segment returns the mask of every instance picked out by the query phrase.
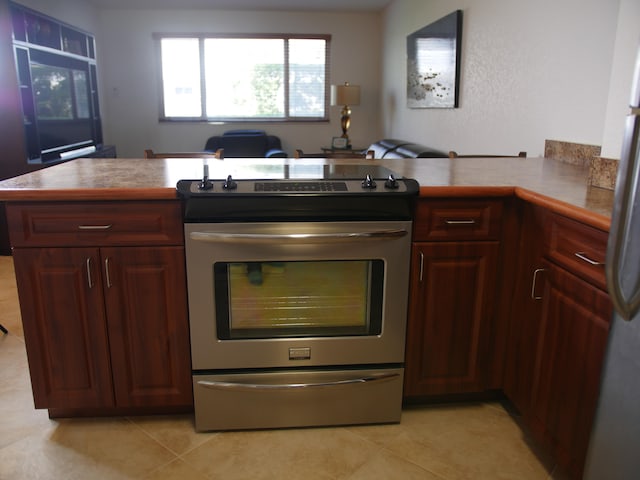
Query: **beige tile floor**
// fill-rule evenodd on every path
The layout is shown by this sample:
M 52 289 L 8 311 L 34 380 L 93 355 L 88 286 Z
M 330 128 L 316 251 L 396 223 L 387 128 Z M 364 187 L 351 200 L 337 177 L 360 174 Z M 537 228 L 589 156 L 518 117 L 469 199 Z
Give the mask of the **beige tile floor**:
M 413 407 L 404 409 L 401 424 L 369 426 L 213 433 L 195 433 L 191 415 L 87 419 L 49 419 L 45 410 L 34 410 L 11 257 L 0 257 L 0 322 L 11 331 L 0 339 L 0 479 L 226 479 L 320 479 L 366 480 L 383 479 L 560 479 L 544 456 L 535 456 L 523 431 L 499 403 L 478 403 Z

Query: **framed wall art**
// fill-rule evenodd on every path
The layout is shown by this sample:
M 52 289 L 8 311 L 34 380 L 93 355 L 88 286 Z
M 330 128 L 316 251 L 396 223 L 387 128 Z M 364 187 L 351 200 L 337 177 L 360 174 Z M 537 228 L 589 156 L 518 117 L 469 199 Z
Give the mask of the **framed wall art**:
M 459 77 L 462 22 L 462 11 L 458 10 L 418 30 L 407 37 L 407 107 L 412 108 L 458 108 Z

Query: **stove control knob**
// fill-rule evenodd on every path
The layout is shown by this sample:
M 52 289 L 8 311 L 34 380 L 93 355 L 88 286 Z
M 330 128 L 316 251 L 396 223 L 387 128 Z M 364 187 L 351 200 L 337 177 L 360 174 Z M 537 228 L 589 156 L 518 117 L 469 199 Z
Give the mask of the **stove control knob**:
M 209 179 L 205 177 L 199 182 L 198 187 L 199 190 L 209 190 L 213 188 L 213 184 Z
M 390 189 L 398 189 L 399 185 L 396 179 L 393 174 L 390 174 L 388 178 L 385 182 L 385 188 Z
M 371 174 L 367 174 L 365 179 L 362 182 L 362 188 L 367 189 L 375 189 L 377 186 L 376 182 L 374 181 L 370 175 Z
M 223 184 L 223 189 L 226 190 L 233 190 L 237 188 L 237 184 L 238 183 L 233 180 L 231 175 L 229 175 L 226 180 Z
M 200 190 L 209 190 L 213 188 L 213 184 L 209 179 L 209 174 L 208 165 L 205 164 L 203 168 L 203 177 L 198 186 L 199 191 Z

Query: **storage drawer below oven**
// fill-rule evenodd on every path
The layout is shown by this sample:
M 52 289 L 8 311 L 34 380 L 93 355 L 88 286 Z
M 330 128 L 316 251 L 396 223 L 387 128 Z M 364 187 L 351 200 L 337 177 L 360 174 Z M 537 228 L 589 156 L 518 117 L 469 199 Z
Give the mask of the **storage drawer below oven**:
M 288 371 L 210 375 L 201 375 L 194 373 L 195 426 L 197 431 L 276 428 L 381 423 L 396 423 L 400 421 L 402 399 L 403 369 L 399 368 L 358 370 L 354 369 L 335 371 L 324 370 Z

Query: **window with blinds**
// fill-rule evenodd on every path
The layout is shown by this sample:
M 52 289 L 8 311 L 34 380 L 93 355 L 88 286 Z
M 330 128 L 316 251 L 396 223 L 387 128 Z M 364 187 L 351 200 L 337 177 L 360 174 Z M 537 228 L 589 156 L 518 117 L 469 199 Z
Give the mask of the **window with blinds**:
M 159 52 L 161 79 L 161 120 L 214 121 L 272 120 L 277 121 L 315 121 L 328 119 L 329 91 L 329 78 L 328 74 L 330 35 L 249 36 L 193 35 L 178 36 L 157 34 L 156 38 Z

